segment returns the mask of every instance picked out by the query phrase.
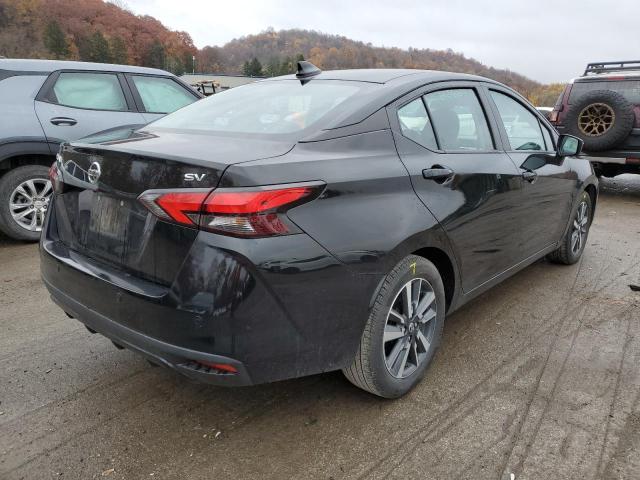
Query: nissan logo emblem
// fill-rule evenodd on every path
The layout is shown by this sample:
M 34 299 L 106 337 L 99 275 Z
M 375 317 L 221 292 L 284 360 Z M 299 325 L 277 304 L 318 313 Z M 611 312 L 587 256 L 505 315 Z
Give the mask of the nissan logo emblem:
M 93 184 L 97 183 L 98 180 L 101 174 L 101 168 L 99 163 L 97 162 L 93 162 L 90 166 L 87 173 L 88 173 L 88 178 L 89 182 Z

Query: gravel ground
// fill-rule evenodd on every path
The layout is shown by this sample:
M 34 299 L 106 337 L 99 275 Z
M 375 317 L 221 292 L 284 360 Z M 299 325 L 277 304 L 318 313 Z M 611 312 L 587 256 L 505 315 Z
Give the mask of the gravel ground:
M 640 175 L 602 180 L 600 201 L 584 257 L 579 264 L 567 267 L 539 261 L 461 309 L 446 321 L 443 345 L 423 382 L 403 400 L 382 401 L 352 387 L 339 372 L 250 388 L 226 389 L 194 384 L 169 371 L 152 367 L 131 352 L 116 350 L 106 338 L 90 334 L 77 322 L 69 319 L 50 301 L 40 280 L 37 246 L 0 240 L 0 479 L 67 479 L 334 478 L 511 479 L 636 479 L 640 478 L 640 296 L 629 287 L 640 284 Z

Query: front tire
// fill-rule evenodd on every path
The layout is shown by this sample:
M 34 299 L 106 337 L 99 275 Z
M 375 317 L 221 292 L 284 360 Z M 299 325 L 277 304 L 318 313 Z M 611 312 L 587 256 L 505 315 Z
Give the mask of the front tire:
M 426 259 L 411 254 L 397 264 L 385 279 L 372 308 L 357 352 L 351 365 L 342 371 L 349 381 L 360 388 L 385 398 L 397 398 L 407 393 L 420 381 L 433 358 L 441 341 L 446 305 L 443 282 L 436 267 Z
M 587 192 L 582 192 L 580 198 L 576 207 L 572 213 L 572 222 L 568 230 L 562 240 L 558 249 L 548 255 L 547 258 L 554 263 L 559 263 L 569 265 L 576 263 L 580 258 L 585 248 L 592 219 L 593 213 L 593 203 L 590 196 Z

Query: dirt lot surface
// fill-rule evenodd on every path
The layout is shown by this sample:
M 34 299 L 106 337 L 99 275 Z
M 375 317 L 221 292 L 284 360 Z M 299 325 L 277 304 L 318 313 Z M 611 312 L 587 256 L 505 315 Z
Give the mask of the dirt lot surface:
M 640 294 L 629 287 L 640 284 L 640 177 L 623 176 L 601 182 L 601 196 L 585 255 L 578 265 L 567 267 L 538 262 L 452 315 L 445 325 L 443 345 L 423 382 L 409 396 L 397 401 L 382 401 L 356 389 L 337 373 L 242 389 L 226 389 L 194 384 L 169 371 L 152 367 L 132 352 L 116 350 L 106 338 L 90 334 L 51 303 L 40 281 L 37 246 L 0 240 L 0 479 L 162 479 L 289 478 L 508 479 L 631 479 L 640 479 Z

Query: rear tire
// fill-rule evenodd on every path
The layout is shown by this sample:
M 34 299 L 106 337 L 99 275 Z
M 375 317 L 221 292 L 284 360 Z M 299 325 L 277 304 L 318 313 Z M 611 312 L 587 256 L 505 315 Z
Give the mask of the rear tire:
M 420 381 L 433 358 L 440 343 L 444 323 L 446 303 L 443 282 L 435 266 L 426 259 L 411 254 L 397 264 L 385 279 L 375 301 L 363 333 L 358 350 L 351 366 L 342 371 L 350 382 L 362 389 L 384 398 L 397 398 L 407 393 Z M 406 300 L 410 295 L 413 300 L 407 305 Z
M 591 196 L 585 191 L 581 195 L 577 205 L 572 213 L 572 220 L 569 228 L 562 240 L 559 248 L 547 256 L 548 260 L 554 263 L 570 265 L 576 263 L 580 258 L 585 248 L 592 219 L 593 213 Z
M 8 236 L 16 240 L 35 242 L 40 238 L 42 222 L 48 205 L 48 200 L 38 200 L 42 198 L 50 198 L 51 192 L 47 167 L 39 165 L 28 165 L 13 169 L 0 178 L 0 230 Z M 16 190 L 21 186 L 25 186 L 24 192 L 32 198 L 38 198 L 37 203 L 30 205 L 27 196 L 19 194 Z M 28 226 L 28 220 L 34 216 L 38 216 L 31 231 Z M 18 216 L 31 208 L 32 212 L 18 221 L 13 216 Z M 45 187 L 48 182 L 49 188 L 45 194 Z M 33 195 L 29 185 L 34 185 Z M 27 183 L 31 181 L 36 183 Z
M 628 137 L 633 127 L 635 120 L 633 105 L 621 94 L 610 90 L 596 90 L 585 94 L 574 102 L 569 109 L 565 122 L 567 126 L 567 132 L 583 139 L 585 151 L 605 151 L 616 147 Z

